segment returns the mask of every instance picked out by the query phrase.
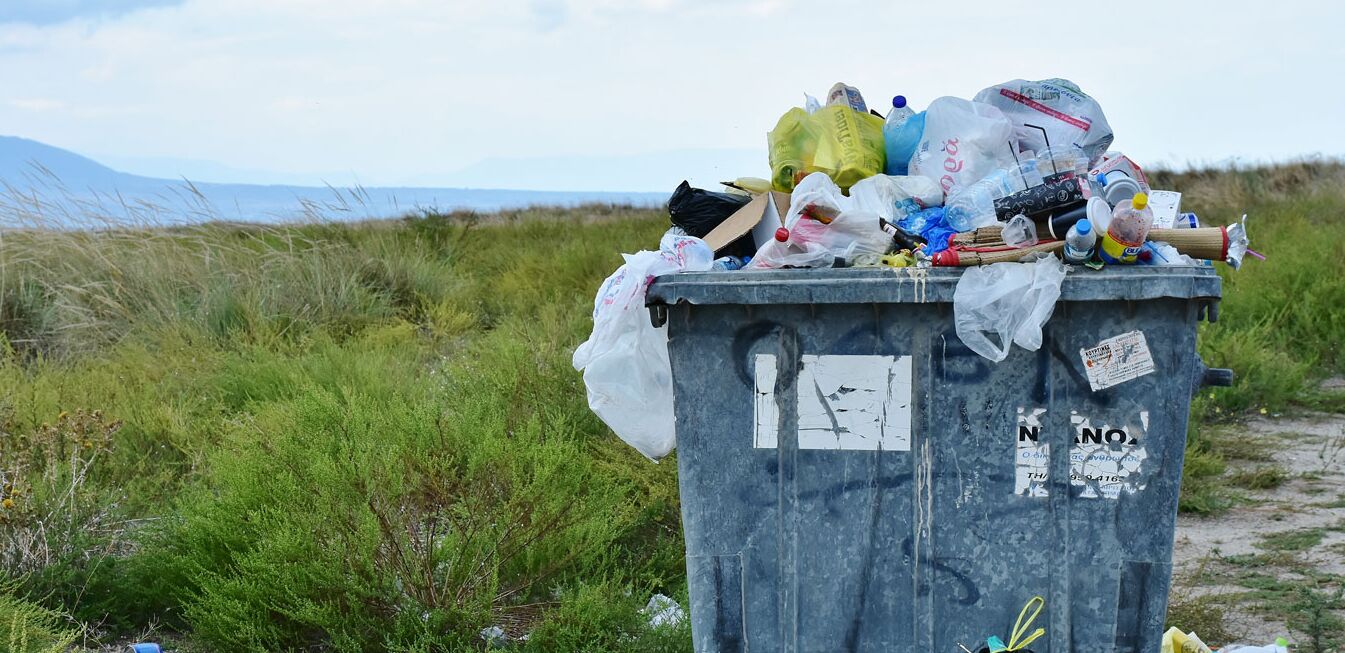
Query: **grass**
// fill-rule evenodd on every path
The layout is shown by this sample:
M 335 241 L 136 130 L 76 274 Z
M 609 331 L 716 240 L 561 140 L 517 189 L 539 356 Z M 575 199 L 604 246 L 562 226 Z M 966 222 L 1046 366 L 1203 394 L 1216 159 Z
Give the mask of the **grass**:
M 73 631 L 93 645 L 116 643 L 152 629 L 190 651 L 270 650 L 393 651 L 482 650 L 481 629 L 500 624 L 520 651 L 689 651 L 687 625 L 653 629 L 638 611 L 655 591 L 687 600 L 675 463 L 652 464 L 621 443 L 590 413 L 569 355 L 588 334 L 592 293 L 626 253 L 653 246 L 667 225 L 662 211 L 593 206 L 572 210 L 533 209 L 496 214 L 428 214 L 382 222 L 277 226 L 233 225 L 64 231 L 29 227 L 0 231 L 0 499 L 0 617 L 21 624 L 35 646 L 66 646 Z M 1228 223 L 1247 211 L 1255 247 L 1271 258 L 1228 273 L 1220 322 L 1199 328 L 1205 362 L 1238 370 L 1235 387 L 1202 392 L 1193 407 L 1181 508 L 1215 514 L 1236 499 L 1225 476 L 1229 461 L 1267 462 L 1262 453 L 1235 442 L 1229 421 L 1250 411 L 1335 406 L 1316 381 L 1341 371 L 1345 262 L 1334 249 L 1345 237 L 1345 168 L 1322 162 L 1266 170 L 1156 175 L 1160 186 L 1177 188 L 1207 224 Z M 1238 481 L 1248 488 L 1281 482 L 1271 465 Z
M 11 581 L 0 587 L 0 644 L 7 653 L 63 653 L 83 639 L 83 629 L 62 615 L 16 596 Z

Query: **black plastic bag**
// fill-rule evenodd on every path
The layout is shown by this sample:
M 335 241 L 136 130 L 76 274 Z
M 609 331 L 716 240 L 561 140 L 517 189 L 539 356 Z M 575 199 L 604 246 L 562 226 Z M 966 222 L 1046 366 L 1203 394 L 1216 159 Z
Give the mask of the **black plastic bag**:
M 735 212 L 750 201 L 750 197 L 743 195 L 714 192 L 693 188 L 684 180 L 672 194 L 668 202 L 669 212 L 672 224 L 682 228 L 688 235 L 702 238 Z

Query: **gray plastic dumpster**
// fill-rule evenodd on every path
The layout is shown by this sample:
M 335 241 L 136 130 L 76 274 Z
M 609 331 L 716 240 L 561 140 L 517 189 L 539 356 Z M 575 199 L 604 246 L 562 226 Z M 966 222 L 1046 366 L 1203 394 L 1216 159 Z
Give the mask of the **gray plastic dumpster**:
M 1018 350 L 996 365 L 964 347 L 954 330 L 952 298 L 961 270 L 814 270 L 687 274 L 659 277 L 647 297 L 654 323 L 667 322 L 674 385 L 680 484 L 694 644 L 698 651 L 959 653 L 959 642 L 972 650 L 989 634 L 1007 638 L 1022 605 L 1039 594 L 1047 606 L 1035 623 L 1048 633 L 1029 647 L 1037 653 L 1158 653 L 1164 622 L 1189 403 L 1200 384 L 1228 385 L 1231 371 L 1206 369 L 1196 352 L 1196 322 L 1216 318 L 1221 279 L 1207 267 L 1076 269 L 1067 276 L 1039 352 Z

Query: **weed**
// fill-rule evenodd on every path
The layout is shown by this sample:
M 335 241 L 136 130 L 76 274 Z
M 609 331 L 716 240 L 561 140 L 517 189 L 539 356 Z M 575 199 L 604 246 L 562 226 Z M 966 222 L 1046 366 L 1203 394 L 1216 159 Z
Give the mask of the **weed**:
M 22 599 L 15 595 L 13 585 L 0 584 L 0 644 L 7 653 L 65 653 L 83 637 L 83 629 L 72 623 L 64 616 Z
M 1299 530 L 1274 533 L 1262 536 L 1257 546 L 1261 548 L 1273 551 L 1303 551 L 1320 544 L 1326 533 L 1327 529 L 1323 528 L 1309 528 Z
M 1309 653 L 1327 653 L 1338 651 L 1340 646 L 1345 643 L 1345 621 L 1334 612 L 1345 607 L 1345 601 L 1341 601 L 1345 593 L 1345 588 L 1339 588 L 1330 594 L 1308 586 L 1298 587 L 1290 607 L 1289 628 L 1303 635 L 1300 649 Z
M 1226 477 L 1229 483 L 1238 487 L 1251 490 L 1262 490 L 1278 488 L 1290 478 L 1289 473 L 1283 467 L 1276 465 L 1269 465 L 1246 470 L 1241 470 Z

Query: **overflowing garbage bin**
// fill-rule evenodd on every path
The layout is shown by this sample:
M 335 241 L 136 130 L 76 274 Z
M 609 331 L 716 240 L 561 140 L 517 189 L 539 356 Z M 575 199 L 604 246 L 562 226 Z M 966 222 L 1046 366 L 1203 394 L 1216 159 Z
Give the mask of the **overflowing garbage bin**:
M 1158 652 L 1164 628 L 1189 402 L 1201 384 L 1227 385 L 1232 372 L 1206 368 L 1196 353 L 1196 323 L 1217 318 L 1221 279 L 1210 266 L 1111 267 L 1065 277 L 1037 351 L 1015 348 L 998 364 L 971 350 L 955 332 L 953 299 L 964 268 L 829 269 L 682 273 L 657 277 L 645 297 L 655 327 L 665 325 L 671 369 L 692 626 L 697 651 L 948 653 L 977 650 L 990 635 L 1006 637 L 1025 603 L 1039 595 L 1046 603 L 1035 624 L 1046 632 L 1024 649 L 1039 653 Z
M 784 113 L 766 135 L 768 177 L 737 177 L 715 193 L 683 184 L 669 197 L 669 227 L 656 249 L 629 254 L 594 296 L 592 334 L 573 354 L 592 409 L 620 438 L 654 461 L 680 447 L 678 458 L 693 632 L 697 651 L 981 653 L 1161 652 L 1189 404 L 1197 386 L 1231 384 L 1231 371 L 1207 369 L 1196 353 L 1196 323 L 1215 319 L 1222 285 L 1214 266 L 1266 258 L 1250 248 L 1246 215 L 1195 214 L 1180 193 L 1120 150 L 1099 102 L 1068 79 L 1010 80 L 983 89 L 972 98 L 937 96 L 918 112 L 899 94 L 884 117 L 844 82 Z

